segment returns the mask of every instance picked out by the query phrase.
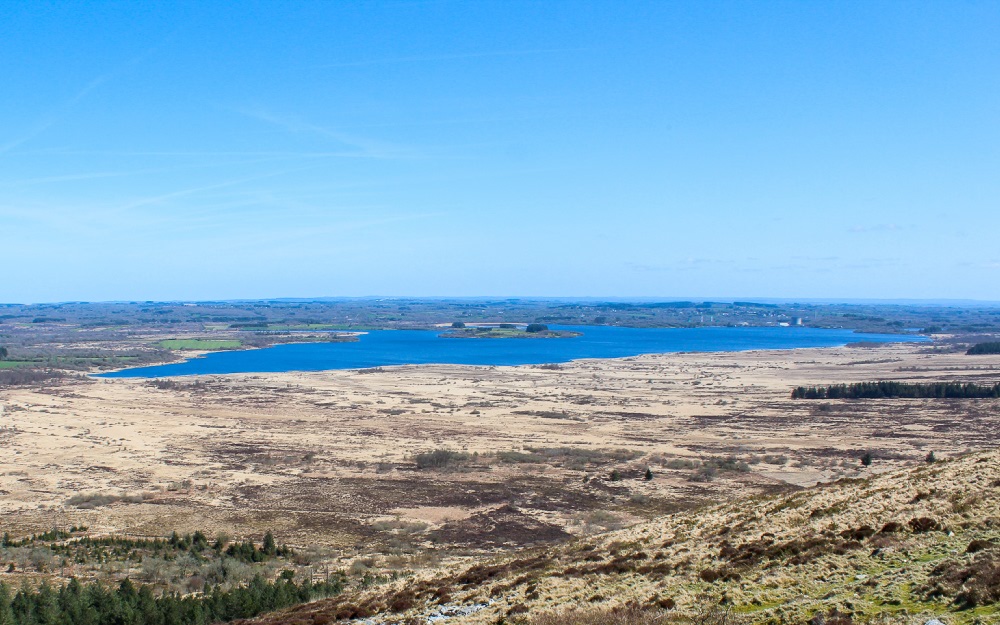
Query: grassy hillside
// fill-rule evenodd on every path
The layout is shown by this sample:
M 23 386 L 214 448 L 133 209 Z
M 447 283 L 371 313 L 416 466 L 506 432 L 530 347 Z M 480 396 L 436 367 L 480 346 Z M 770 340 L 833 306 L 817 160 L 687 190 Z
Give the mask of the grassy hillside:
M 921 623 L 936 617 L 949 625 L 1000 621 L 1000 452 L 985 452 L 865 479 L 845 480 L 784 496 L 752 498 L 670 517 L 562 545 L 441 570 L 278 613 L 246 623 L 285 625 L 365 618 L 367 623 L 425 623 L 430 616 L 447 616 L 447 623 L 642 623 L 673 622 L 720 623 Z

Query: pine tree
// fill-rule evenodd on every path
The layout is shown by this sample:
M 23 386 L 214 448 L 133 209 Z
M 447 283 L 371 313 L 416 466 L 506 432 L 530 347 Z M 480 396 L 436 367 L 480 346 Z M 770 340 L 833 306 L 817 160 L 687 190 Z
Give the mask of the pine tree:
M 0 625 L 14 625 L 15 621 L 13 611 L 11 607 L 11 594 L 9 588 L 6 583 L 0 582 Z
M 651 468 L 647 467 L 644 478 L 647 481 L 651 481 L 653 478 L 653 474 L 651 470 Z
M 266 532 L 263 542 L 262 550 L 265 555 L 272 557 L 277 553 L 277 546 L 272 532 L 270 530 Z

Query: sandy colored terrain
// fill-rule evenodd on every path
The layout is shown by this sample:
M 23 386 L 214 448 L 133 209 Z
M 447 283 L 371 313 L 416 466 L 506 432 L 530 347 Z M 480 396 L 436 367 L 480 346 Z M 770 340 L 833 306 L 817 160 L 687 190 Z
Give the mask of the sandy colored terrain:
M 346 371 L 177 378 L 160 389 L 150 381 L 127 379 L 76 380 L 45 388 L 0 390 L 0 509 L 6 530 L 16 534 L 81 523 L 96 531 L 154 535 L 199 529 L 247 537 L 269 529 L 291 545 L 318 544 L 344 550 L 345 557 L 373 551 L 412 559 L 423 550 L 489 551 L 609 528 L 743 493 L 770 492 L 860 473 L 860 454 L 871 449 L 877 458 L 870 472 L 919 463 L 931 449 L 940 457 L 992 446 L 1000 433 L 999 400 L 892 400 L 810 401 L 789 399 L 792 386 L 884 379 L 998 381 L 1000 357 L 942 353 L 927 345 L 900 344 L 875 347 L 648 356 L 543 367 L 408 366 L 370 372 Z M 468 453 L 472 458 L 448 469 L 417 469 L 412 456 L 440 447 Z M 747 463 L 749 470 L 720 470 L 708 481 L 677 461 L 729 458 Z M 495 453 L 549 449 L 551 462 L 504 460 Z M 87 509 L 86 494 L 125 495 L 131 499 Z M 552 451 L 567 447 L 593 452 L 589 461 Z M 647 465 L 655 472 L 652 482 L 641 479 Z M 607 479 L 618 468 L 622 481 Z
M 999 499 L 1000 455 L 994 450 L 874 475 L 871 479 L 847 479 L 784 495 L 743 497 L 715 506 L 675 514 L 613 532 L 425 572 L 373 588 L 353 588 L 339 596 L 260 617 L 237 625 L 301 625 L 352 621 L 388 625 L 446 622 L 456 625 L 581 623 L 698 623 L 741 625 L 787 623 L 859 623 L 883 625 L 924 625 L 935 620 L 953 625 L 980 625 L 1000 623 L 998 572 L 1000 565 Z

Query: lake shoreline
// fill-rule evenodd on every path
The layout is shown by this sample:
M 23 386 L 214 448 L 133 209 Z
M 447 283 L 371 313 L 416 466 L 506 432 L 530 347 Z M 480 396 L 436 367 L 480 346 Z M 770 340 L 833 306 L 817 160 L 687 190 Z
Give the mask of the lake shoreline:
M 532 340 L 502 341 L 442 341 L 438 330 L 403 332 L 390 330 L 370 332 L 357 342 L 315 342 L 289 343 L 257 349 L 201 353 L 192 358 L 170 364 L 128 368 L 92 374 L 96 378 L 152 378 L 243 373 L 271 373 L 369 369 L 379 367 L 446 364 L 480 366 L 509 366 L 566 363 L 587 359 L 617 359 L 649 354 L 735 352 L 808 348 L 842 347 L 859 339 L 881 343 L 926 342 L 926 337 L 854 333 L 849 331 L 800 328 L 754 328 L 638 329 L 607 326 L 586 326 L 587 332 L 563 341 Z M 553 328 L 559 332 L 575 332 L 575 325 Z

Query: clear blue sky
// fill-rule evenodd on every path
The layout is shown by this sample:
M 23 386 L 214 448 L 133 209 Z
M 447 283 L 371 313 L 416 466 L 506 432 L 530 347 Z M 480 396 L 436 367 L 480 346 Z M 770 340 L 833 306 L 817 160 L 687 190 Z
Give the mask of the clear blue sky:
M 570 2 L 462 1 L 310 2 L 38 2 L 0 2 L 0 240 L 6 260 L 0 302 L 366 295 L 457 295 L 856 298 L 1000 298 L 1000 2 Z

